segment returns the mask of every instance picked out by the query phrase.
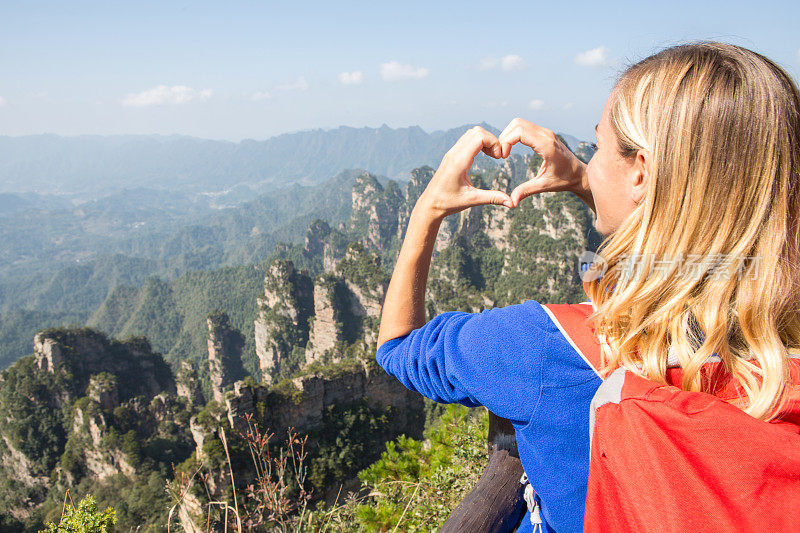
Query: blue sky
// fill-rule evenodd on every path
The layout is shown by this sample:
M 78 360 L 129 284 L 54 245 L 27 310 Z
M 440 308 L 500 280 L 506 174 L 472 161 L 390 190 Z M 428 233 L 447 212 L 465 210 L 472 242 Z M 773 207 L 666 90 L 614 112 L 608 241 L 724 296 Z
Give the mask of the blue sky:
M 550 2 L 357 2 L 304 2 L 296 4 L 265 2 L 86 2 L 0 1 L 0 135 L 55 133 L 64 135 L 140 133 L 183 134 L 216 139 L 264 139 L 280 133 L 315 128 L 418 125 L 429 131 L 484 121 L 502 129 L 515 115 L 585 139 L 594 139 L 593 129 L 617 72 L 625 65 L 665 46 L 687 40 L 710 39 L 736 43 L 761 52 L 784 66 L 797 81 L 800 74 L 800 2 L 794 1 Z

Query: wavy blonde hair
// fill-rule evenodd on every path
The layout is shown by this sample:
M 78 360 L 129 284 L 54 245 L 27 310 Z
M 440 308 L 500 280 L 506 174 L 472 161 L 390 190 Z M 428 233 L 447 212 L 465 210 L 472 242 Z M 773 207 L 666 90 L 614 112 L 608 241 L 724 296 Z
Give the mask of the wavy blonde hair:
M 598 252 L 607 262 L 608 268 L 600 279 L 583 284 L 596 309 L 591 318 L 604 341 L 602 375 L 620 366 L 666 385 L 667 355 L 672 348 L 683 370 L 682 390 L 712 392 L 713 385 L 700 367 L 715 352 L 739 387 L 740 399 L 732 402 L 754 417 L 767 421 L 778 418 L 790 391 L 789 353 L 800 348 L 800 94 L 789 76 L 772 61 L 755 52 L 729 44 L 705 42 L 670 47 L 628 68 L 615 85 L 610 116 L 622 156 L 634 157 L 639 149 L 650 154 L 649 177 L 645 198 L 615 232 L 604 240 Z

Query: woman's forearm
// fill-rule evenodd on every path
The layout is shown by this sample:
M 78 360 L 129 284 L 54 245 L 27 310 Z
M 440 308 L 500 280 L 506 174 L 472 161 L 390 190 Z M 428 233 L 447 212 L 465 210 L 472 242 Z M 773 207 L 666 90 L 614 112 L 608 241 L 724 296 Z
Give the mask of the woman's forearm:
M 378 346 L 389 340 L 405 335 L 425 324 L 426 320 L 425 305 L 425 294 L 431 259 L 435 241 L 443 216 L 432 209 L 424 202 L 418 202 L 412 211 L 408 224 L 405 237 L 386 294 L 383 306 L 378 337 Z

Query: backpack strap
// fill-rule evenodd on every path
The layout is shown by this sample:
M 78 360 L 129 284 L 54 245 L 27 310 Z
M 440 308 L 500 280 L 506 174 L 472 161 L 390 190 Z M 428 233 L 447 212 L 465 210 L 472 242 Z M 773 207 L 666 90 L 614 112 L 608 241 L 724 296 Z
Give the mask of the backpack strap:
M 601 361 L 600 357 L 601 351 L 600 342 L 591 325 L 587 322 L 587 318 L 593 311 L 593 306 L 589 301 L 576 304 L 543 304 L 542 306 L 563 335 L 587 364 L 594 370 L 598 377 L 602 377 L 599 372 Z
M 564 336 L 578 353 L 603 381 L 590 402 L 589 419 L 589 434 L 590 450 L 593 438 L 596 412 L 599 407 L 608 403 L 619 403 L 621 398 L 623 385 L 626 380 L 626 373 L 624 368 L 619 368 L 605 378 L 600 374 L 599 370 L 601 363 L 600 355 L 601 351 L 600 341 L 591 324 L 587 323 L 587 317 L 594 311 L 591 302 L 584 302 L 577 304 L 547 304 L 543 306 Z

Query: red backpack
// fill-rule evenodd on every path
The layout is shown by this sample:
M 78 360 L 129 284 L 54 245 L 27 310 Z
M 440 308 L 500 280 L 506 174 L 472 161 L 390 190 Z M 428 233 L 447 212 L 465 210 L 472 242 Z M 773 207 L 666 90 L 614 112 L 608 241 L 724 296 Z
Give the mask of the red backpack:
M 800 358 L 791 358 L 792 396 L 780 420 L 765 422 L 754 418 L 729 402 L 738 396 L 736 384 L 716 357 L 701 368 L 713 385 L 714 394 L 683 391 L 680 387 L 682 370 L 678 365 L 667 369 L 668 385 L 662 385 L 619 367 L 604 380 L 590 404 L 590 465 L 583 531 L 657 531 L 661 532 L 738 531 L 800 531 Z M 586 321 L 593 307 L 586 302 L 581 304 L 546 305 L 557 325 L 590 366 L 597 370 L 600 366 L 600 342 Z

